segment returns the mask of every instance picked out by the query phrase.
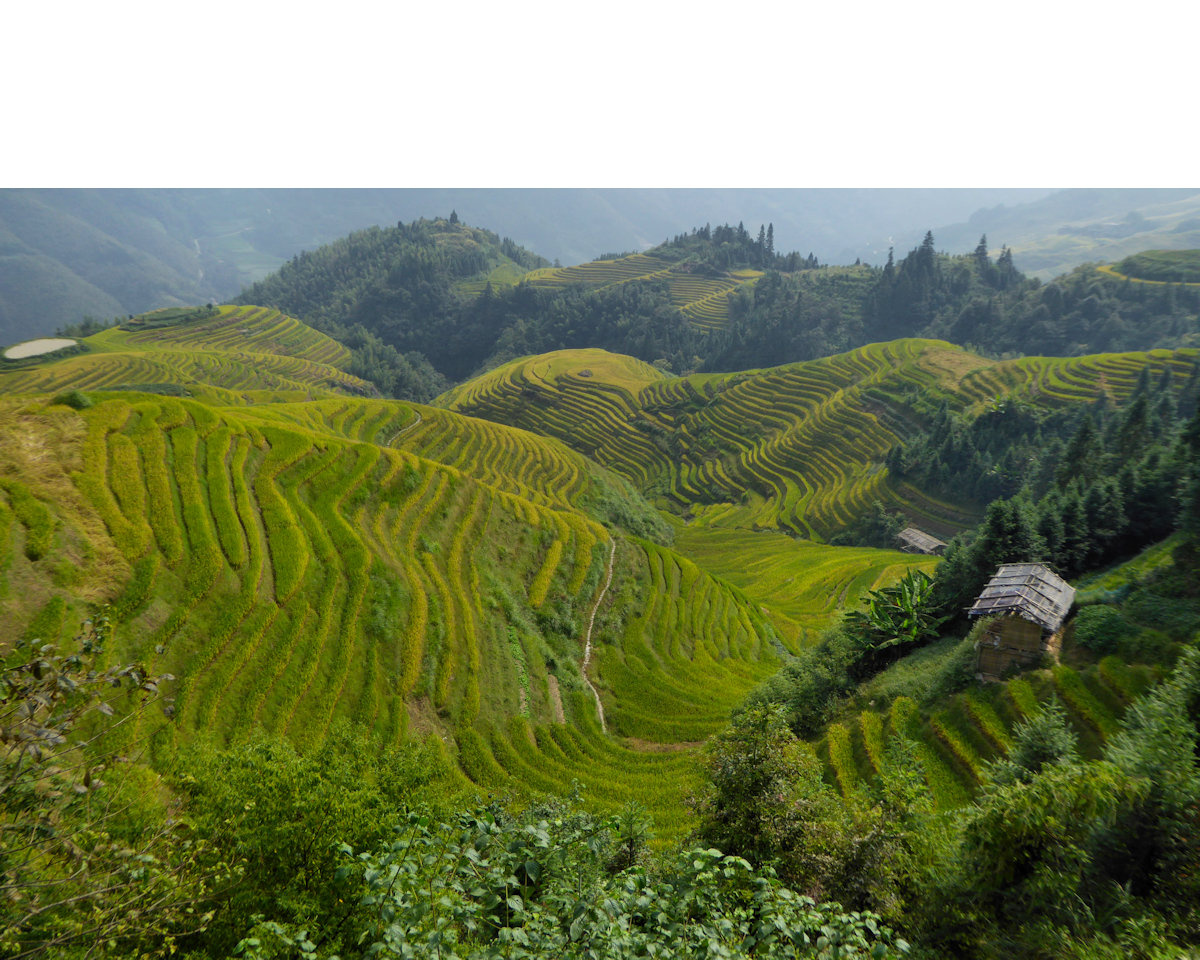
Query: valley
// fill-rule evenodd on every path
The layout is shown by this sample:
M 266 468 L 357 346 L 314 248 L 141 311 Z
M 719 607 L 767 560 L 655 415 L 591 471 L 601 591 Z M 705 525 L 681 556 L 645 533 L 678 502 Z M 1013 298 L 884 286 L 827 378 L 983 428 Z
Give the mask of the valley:
M 665 842 L 688 829 L 683 799 L 694 774 L 687 754 L 725 725 L 732 709 L 862 597 L 911 568 L 934 570 L 937 561 L 876 548 L 828 546 L 827 537 L 852 525 L 876 500 L 947 539 L 979 519 L 981 504 L 945 502 L 890 479 L 881 461 L 936 402 L 969 411 L 1004 395 L 1051 407 L 1129 396 L 1142 369 L 1185 381 L 1195 366 L 1194 351 L 991 362 L 939 341 L 900 340 L 817 361 L 736 374 L 671 377 L 640 361 L 598 350 L 563 351 L 513 362 L 456 388 L 430 406 L 357 396 L 371 389 L 342 371 L 349 356 L 337 343 L 274 310 L 222 307 L 210 317 L 106 331 L 85 340 L 86 353 L 4 375 L 4 438 L 11 485 L 49 512 L 49 543 L 30 555 L 31 528 L 10 521 L 8 607 L 16 632 L 61 640 L 98 600 L 110 603 L 117 641 L 110 655 L 177 676 L 165 715 L 139 728 L 161 758 L 200 734 L 229 744 L 260 730 L 318 743 L 338 719 L 362 723 L 386 744 L 435 735 L 478 789 L 562 793 L 577 779 L 598 811 L 634 798 L 647 805 Z M 847 727 L 833 726 L 823 756 L 843 786 L 872 764 L 860 729 L 852 767 Z M 595 611 L 590 682 L 583 675 L 583 641 L 612 554 L 611 584 Z M 971 771 L 976 753 L 947 733 L 940 745 Z M 598 690 L 611 736 L 603 735 L 588 684 Z M 88 400 L 81 410 L 57 396 L 69 388 Z
M 1004 797 L 1005 776 L 1032 783 L 1041 766 L 1022 766 L 1034 730 L 1052 728 L 1081 776 L 1116 776 L 1155 700 L 1186 684 L 1200 618 L 1194 578 L 1200 356 L 1193 333 L 1162 346 L 1172 324 L 1195 324 L 1185 283 L 1149 278 L 1191 268 L 1194 257 L 1142 257 L 1138 279 L 1101 267 L 1051 293 L 1033 283 L 1005 302 L 1026 336 L 1112 304 L 1171 296 L 1142 349 L 1015 357 L 923 334 L 962 328 L 974 302 L 933 307 L 919 334 L 866 342 L 882 309 L 909 310 L 912 288 L 868 268 L 777 262 L 743 230 L 676 237 L 670 257 L 648 252 L 553 268 L 486 233 L 439 220 L 355 240 L 433 276 L 440 256 L 465 265 L 444 289 L 401 285 L 382 259 L 347 284 L 366 297 L 353 303 L 307 285 L 312 324 L 279 307 L 248 303 L 156 310 L 77 338 L 64 354 L 21 357 L 0 366 L 0 594 L 11 677 L 82 635 L 98 670 L 124 667 L 155 693 L 105 732 L 107 756 L 137 757 L 125 786 L 141 802 L 217 811 L 223 765 L 309 763 L 377 765 L 362 776 L 417 835 L 431 820 L 474 809 L 527 836 L 587 820 L 642 865 L 701 843 L 766 868 L 831 908 L 868 909 L 950 957 L 960 934 L 939 928 L 926 901 L 898 904 L 906 883 L 927 893 L 952 874 L 932 868 L 920 882 L 879 863 L 935 864 Z M 1054 559 L 1079 574 L 1080 606 L 1042 660 L 985 685 L 974 676 L 979 627 L 963 611 L 998 562 Z M 847 348 L 770 366 L 718 369 L 786 291 L 801 302 L 817 290 L 863 315 Z M 333 868 L 333 840 L 304 867 L 316 876 L 288 923 L 323 922 L 350 867 Z M 1013 289 L 983 249 L 972 261 L 942 263 L 925 293 Z M 196 957 L 227 955 L 274 894 L 262 887 L 215 935 L 191 941 Z M 615 310 L 615 342 L 644 346 L 637 356 L 546 333 Z M 489 328 L 471 364 L 437 365 L 483 318 L 533 306 L 545 311 Z M 903 524 L 951 542 L 943 557 L 901 552 L 895 535 Z M 355 248 L 299 259 L 257 289 L 267 293 Z M 446 328 L 422 327 L 410 299 L 453 296 Z M 426 401 L 383 395 L 384 373 L 420 387 Z M 894 271 L 935 270 L 932 247 L 912 252 Z M 869 863 L 886 835 L 916 846 Z M 677 361 L 699 343 L 717 346 L 685 371 Z M 922 833 L 948 839 L 940 852 L 914 852 Z M 360 844 L 381 842 L 382 822 L 358 826 Z M 522 865 L 521 896 L 535 897 L 540 883 Z M 944 466 L 966 449 L 974 459 L 958 476 Z M 291 798 L 331 779 L 278 788 Z M 784 342 L 757 331 L 759 354 Z M 219 823 L 251 822 L 252 804 Z M 366 316 L 368 300 L 399 310 Z M 554 348 L 506 357 L 531 342 Z M 732 247 L 766 259 L 754 267 Z

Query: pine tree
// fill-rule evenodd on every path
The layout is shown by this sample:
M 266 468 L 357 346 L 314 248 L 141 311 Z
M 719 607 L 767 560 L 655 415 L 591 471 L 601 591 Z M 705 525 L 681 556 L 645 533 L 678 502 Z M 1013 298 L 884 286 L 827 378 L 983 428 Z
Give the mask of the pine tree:
M 1074 480 L 1089 481 L 1095 476 L 1102 452 L 1100 438 L 1090 412 L 1084 419 L 1069 444 L 1060 461 L 1056 474 L 1056 483 L 1064 488 Z
M 988 251 L 986 234 L 983 234 L 974 252 L 974 257 L 981 270 L 986 271 L 986 268 L 990 265 L 990 261 Z
M 931 231 L 928 230 L 917 253 L 917 267 L 923 272 L 928 273 L 932 272 L 935 261 L 935 254 L 934 239 Z
M 1062 520 L 1064 530 L 1062 544 L 1058 554 L 1057 563 L 1063 576 L 1069 578 L 1078 575 L 1086 569 L 1087 559 L 1092 549 L 1092 542 L 1088 526 L 1087 513 L 1083 502 L 1076 487 L 1072 486 L 1063 499 Z
M 1088 567 L 1100 566 L 1107 559 L 1112 549 L 1126 528 L 1127 523 L 1121 491 L 1115 479 L 1107 478 L 1092 485 L 1088 490 L 1084 500 L 1084 507 L 1091 538 L 1091 543 L 1087 559 Z
M 1003 246 L 996 263 L 997 273 L 997 284 L 1000 289 L 1005 289 L 1017 279 L 1017 272 L 1012 258 L 1012 254 L 1007 246 Z
M 1061 570 L 1064 566 L 1063 547 L 1065 536 L 1062 499 L 1057 489 L 1051 489 L 1038 505 L 1037 531 L 1046 545 L 1047 556 L 1054 565 Z
M 1119 462 L 1133 462 L 1141 458 L 1150 439 L 1149 410 L 1149 403 L 1145 392 L 1139 391 L 1122 418 L 1116 432 L 1115 447 L 1111 452 L 1118 458 Z

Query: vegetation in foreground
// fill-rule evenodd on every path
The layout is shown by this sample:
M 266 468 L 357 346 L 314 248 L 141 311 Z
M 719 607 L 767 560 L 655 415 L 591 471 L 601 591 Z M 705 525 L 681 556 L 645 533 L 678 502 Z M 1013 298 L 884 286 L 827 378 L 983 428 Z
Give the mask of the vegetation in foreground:
M 519 801 L 499 794 L 483 800 L 464 783 L 437 737 L 382 750 L 368 731 L 342 723 L 309 749 L 259 736 L 231 748 L 196 744 L 159 775 L 110 750 L 110 736 L 153 705 L 162 681 L 135 665 L 101 669 L 108 626 L 98 619 L 63 650 L 17 643 L 4 663 L 5 774 L 0 799 L 6 830 L 3 850 L 6 920 L 0 942 L 7 955 L 254 957 L 458 956 L 597 957 L 671 956 L 1179 957 L 1200 937 L 1200 764 L 1200 654 L 1191 640 L 1164 648 L 1175 661 L 1165 681 L 1134 698 L 1103 742 L 1083 742 L 1073 704 L 1051 697 L 1034 702 L 981 773 L 976 795 L 951 809 L 938 802 L 924 745 L 911 727 L 892 729 L 876 776 L 845 790 L 780 706 L 752 706 L 709 743 L 704 758 L 705 786 L 692 797 L 699 825 L 676 849 L 654 853 L 645 809 L 633 804 L 606 818 L 582 810 L 577 798 Z M 1172 564 L 1154 566 L 1142 584 L 1187 604 L 1197 591 L 1187 542 L 1181 542 Z M 1120 650 L 1137 610 L 1107 605 L 1107 623 L 1076 623 L 1082 651 Z
M 1200 833 L 1197 829 L 1200 775 L 1195 753 L 1200 745 L 1200 656 L 1191 645 L 1183 651 L 1169 680 L 1135 703 L 1096 759 L 1083 759 L 1062 709 L 1052 700 L 1014 730 L 1009 754 L 986 767 L 977 797 L 952 812 L 939 812 L 912 740 L 896 737 L 877 780 L 845 797 L 822 778 L 821 765 L 809 746 L 794 737 L 781 708 L 751 710 L 710 745 L 710 788 L 701 801 L 700 838 L 723 849 L 740 852 L 755 864 L 773 863 L 785 881 L 853 908 L 876 910 L 917 945 L 916 957 L 1182 957 L 1200 936 Z
M 164 678 L 149 678 L 135 665 L 101 671 L 108 624 L 97 619 L 65 650 L 16 643 L 3 665 L 5 762 L 0 788 L 4 909 L 0 949 L 8 957 L 327 957 L 335 956 L 551 957 L 724 956 L 899 957 L 907 947 L 876 917 L 797 895 L 767 870 L 714 849 L 695 848 L 652 859 L 645 810 L 632 803 L 618 817 L 598 818 L 570 799 L 517 807 L 499 797 L 483 803 L 471 797 L 437 738 L 384 749 L 363 729 L 340 724 L 320 745 L 301 751 L 283 741 L 258 737 L 234 749 L 202 746 L 181 753 L 161 777 L 103 747 L 109 734 L 150 707 Z

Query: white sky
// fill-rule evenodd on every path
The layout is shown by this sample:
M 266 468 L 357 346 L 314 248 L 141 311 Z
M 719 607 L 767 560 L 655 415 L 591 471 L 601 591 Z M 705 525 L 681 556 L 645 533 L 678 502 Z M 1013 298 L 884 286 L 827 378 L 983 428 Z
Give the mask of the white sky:
M 646 187 L 955 186 L 1197 186 L 1194 46 L 1200 29 L 1198 6 L 1150 0 L 1122 9 L 1030 0 L 905 3 L 811 1 L 721 4 L 674 0 L 491 3 L 421 0 L 320 3 L 213 0 L 176 6 L 159 0 L 62 1 L 49 4 L 7 4 L 0 18 L 0 136 L 0 186 L 642 186 Z

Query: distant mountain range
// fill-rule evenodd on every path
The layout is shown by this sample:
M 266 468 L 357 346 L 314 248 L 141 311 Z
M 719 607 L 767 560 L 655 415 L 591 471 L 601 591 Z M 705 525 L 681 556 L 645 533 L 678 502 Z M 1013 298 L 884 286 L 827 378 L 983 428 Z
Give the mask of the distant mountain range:
M 1007 243 L 1021 268 L 1045 278 L 1088 260 L 1115 260 L 1144 249 L 1200 248 L 1200 190 L 896 189 L 819 190 L 723 189 L 588 189 L 68 190 L 0 190 L 0 340 L 5 343 L 48 332 L 88 315 L 104 318 L 166 306 L 227 300 L 295 255 L 365 227 L 457 212 L 465 221 L 488 228 L 549 259 L 576 264 L 610 253 L 642 251 L 702 223 L 743 222 L 750 231 L 771 222 L 777 248 L 810 252 L 826 263 L 883 262 L 891 245 L 901 252 L 913 246 L 931 226 L 942 250 L 965 253 L 986 232 L 994 250 Z

